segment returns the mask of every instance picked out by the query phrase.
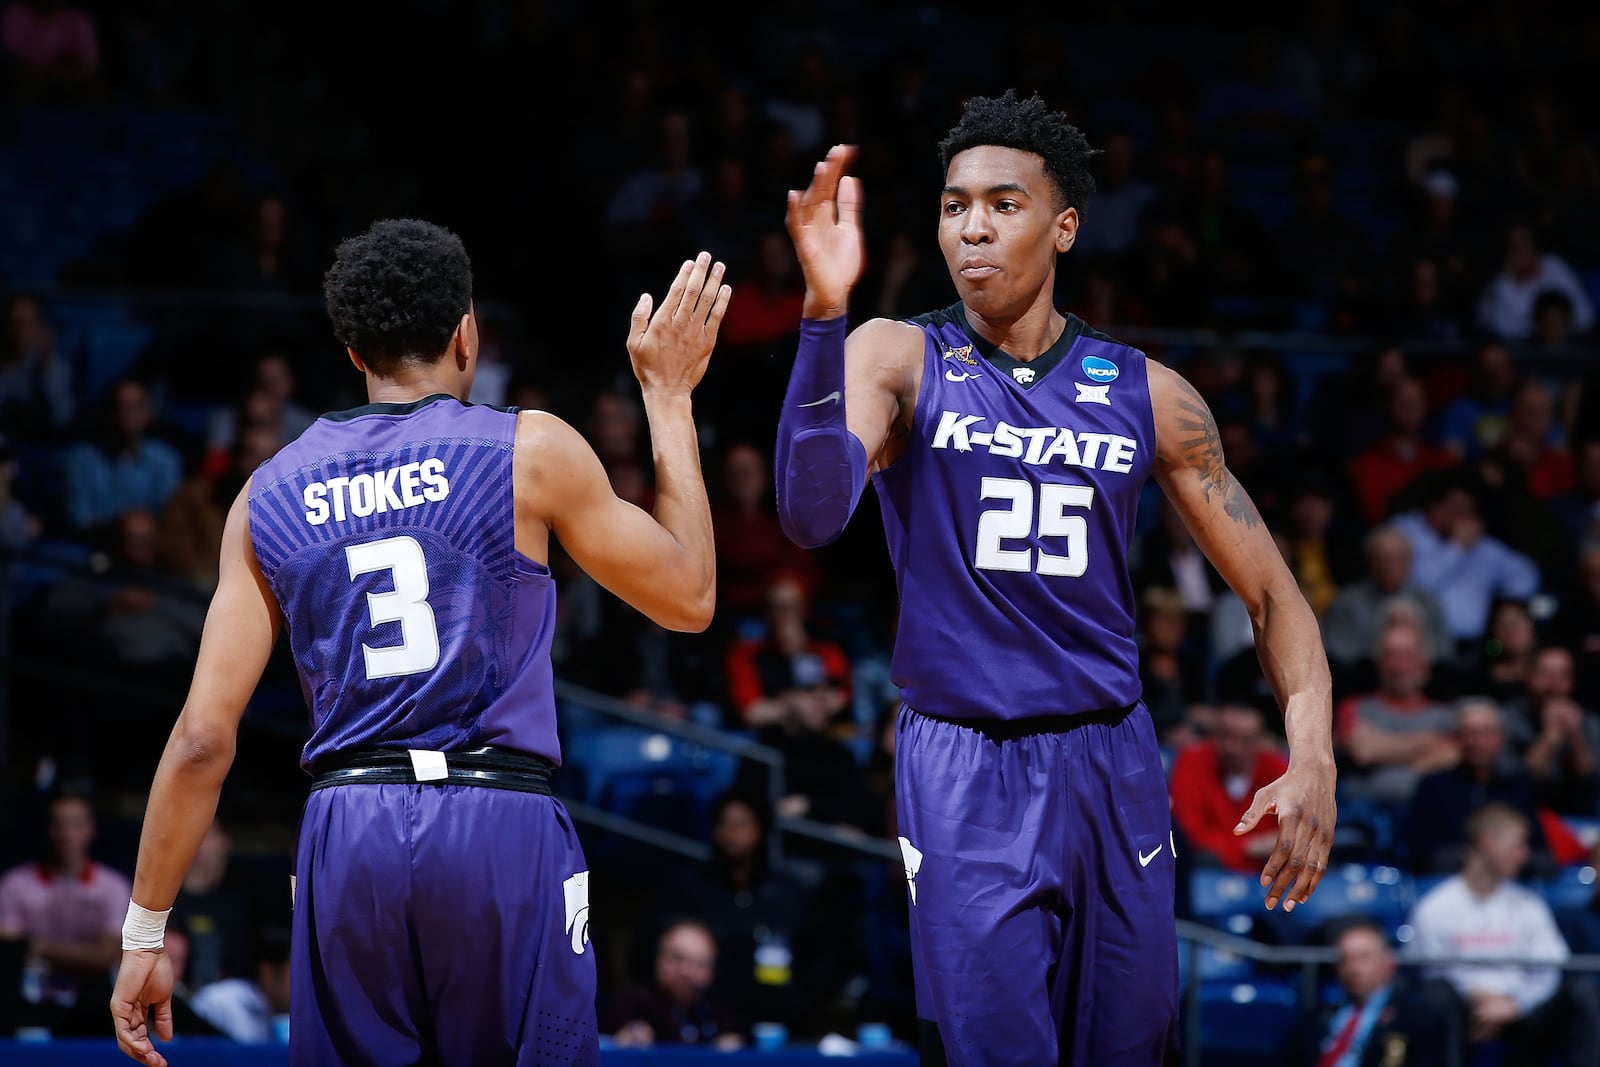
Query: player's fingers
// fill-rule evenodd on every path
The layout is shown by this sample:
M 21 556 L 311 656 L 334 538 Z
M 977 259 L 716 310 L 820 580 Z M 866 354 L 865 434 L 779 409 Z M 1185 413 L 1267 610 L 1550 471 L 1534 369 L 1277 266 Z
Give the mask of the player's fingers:
M 838 197 L 838 217 L 841 224 L 857 228 L 860 224 L 860 219 L 863 195 L 861 181 L 852 175 L 841 178 Z
M 631 353 L 637 350 L 649 326 L 652 306 L 652 299 L 648 293 L 643 293 L 640 297 L 631 315 L 627 347 Z
M 173 1036 L 173 1021 L 171 1000 L 167 999 L 154 1006 L 155 1010 L 155 1033 L 162 1041 L 170 1041 Z
M 1332 831 L 1309 818 L 1306 822 L 1306 859 L 1303 873 L 1290 895 L 1291 903 L 1304 903 L 1315 890 L 1327 870 L 1332 841 Z
M 1267 889 L 1266 904 L 1269 910 L 1275 907 L 1298 873 L 1298 869 L 1294 866 L 1296 854 L 1295 848 L 1299 820 L 1291 813 L 1278 812 L 1278 833 L 1273 849 L 1264 865 L 1261 883 Z
M 1243 814 L 1232 832 L 1237 836 L 1246 834 L 1255 828 L 1260 821 L 1273 807 L 1273 802 L 1266 788 L 1256 791 L 1249 807 Z
M 711 266 L 711 258 L 709 253 L 701 251 L 690 263 L 690 269 L 684 286 L 682 299 L 674 310 L 673 318 L 686 321 L 693 319 L 702 292 L 704 288 L 707 274 Z
M 689 277 L 694 268 L 694 261 L 685 259 L 657 311 L 657 315 L 669 317 L 676 315 L 684 299 Z
M 714 334 L 718 332 L 731 298 L 732 290 L 731 286 L 724 284 L 719 289 L 706 323 L 706 328 Z
M 726 268 L 724 263 L 718 261 L 711 264 L 698 293 L 695 307 L 693 311 L 693 320 L 703 327 L 706 323 L 721 287 Z

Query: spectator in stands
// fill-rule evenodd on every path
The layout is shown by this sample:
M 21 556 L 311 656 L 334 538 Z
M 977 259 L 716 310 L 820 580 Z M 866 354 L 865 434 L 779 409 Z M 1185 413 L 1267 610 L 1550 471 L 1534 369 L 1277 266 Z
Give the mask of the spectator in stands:
M 1471 813 L 1492 801 L 1516 810 L 1529 822 L 1528 842 L 1537 867 L 1549 870 L 1550 864 L 1538 818 L 1533 779 L 1506 743 L 1502 711 L 1493 700 L 1477 696 L 1465 698 L 1456 705 L 1456 737 L 1461 757 L 1456 765 L 1425 776 L 1418 783 L 1409 807 L 1407 840 L 1410 868 L 1420 873 L 1453 872 L 1461 868 L 1468 842 L 1466 826 Z
M 1538 643 L 1537 632 L 1529 604 L 1524 600 L 1505 598 L 1496 601 L 1490 612 L 1490 625 L 1472 673 L 1464 679 L 1463 684 L 1469 691 L 1487 696 L 1504 705 L 1520 697 L 1524 691 Z
M 0 344 L 0 424 L 13 441 L 37 443 L 51 440 L 69 425 L 77 408 L 69 360 L 60 352 L 55 330 L 46 317 L 40 299 L 30 292 L 12 293 L 5 302 L 4 336 Z
M 1577 547 L 1590 538 L 1600 534 L 1600 438 L 1575 443 L 1571 451 L 1575 459 L 1574 484 L 1568 493 L 1551 501 L 1551 507 L 1561 527 L 1564 541 L 1575 549 L 1569 555 L 1575 559 Z M 1569 573 L 1574 567 L 1564 560 L 1561 574 Z
M 1460 645 L 1474 646 L 1486 635 L 1491 605 L 1497 598 L 1530 598 L 1540 590 L 1541 577 L 1533 561 L 1486 533 L 1477 496 L 1466 479 L 1446 470 L 1424 487 L 1419 507 L 1396 517 L 1392 524 L 1411 542 L 1413 563 L 1411 581 L 1414 587 L 1433 593 L 1438 599 L 1452 638 Z
M 205 618 L 205 603 L 158 571 L 159 529 L 155 516 L 141 507 L 120 514 L 102 572 L 78 573 L 47 590 L 40 607 L 41 636 L 51 640 L 61 663 L 78 655 L 82 664 L 114 664 L 128 671 L 137 671 L 148 681 L 179 681 L 191 672 Z
M 772 809 L 760 795 L 734 786 L 720 795 L 712 805 L 712 856 L 709 864 L 686 863 L 669 877 L 657 899 L 657 930 L 686 917 L 700 920 L 711 932 L 717 946 L 717 965 L 711 993 L 740 1019 L 784 1022 L 793 1030 L 809 1019 L 816 994 L 810 983 L 815 958 L 830 950 L 809 935 L 816 907 L 811 890 L 788 870 L 771 866 Z
M 255 932 L 252 941 L 252 971 L 250 975 L 223 979 L 197 988 L 189 1001 L 194 1012 L 235 1041 L 253 1044 L 282 1043 L 287 1040 L 291 972 L 289 931 L 279 926 L 269 926 Z
M 180 928 L 169 928 L 165 934 L 163 950 L 171 961 L 174 982 L 170 1001 L 175 1035 L 186 1037 L 205 1037 L 226 1038 L 225 1033 L 194 1011 L 192 1004 L 195 987 L 189 976 L 190 944 L 187 933 Z
M 591 403 L 585 435 L 608 472 L 615 467 L 628 464 L 638 464 L 641 454 L 642 413 L 638 404 L 631 396 L 611 389 L 605 389 L 596 394 Z
M 248 426 L 262 426 L 272 431 L 278 446 L 292 442 L 313 423 L 318 415 L 297 400 L 297 379 L 293 363 L 286 352 L 275 343 L 262 350 L 252 364 L 245 385 L 243 399 L 237 406 L 218 407 L 208 428 L 208 443 L 215 460 L 208 457 L 206 473 L 212 474 L 229 465 L 229 452 Z
M 1101 260 L 1115 259 L 1134 245 L 1138 239 L 1142 212 L 1159 194 L 1158 189 L 1138 173 L 1135 141 L 1127 129 L 1115 129 L 1105 133 L 1100 146 L 1102 153 L 1095 194 L 1095 225 L 1084 229 L 1081 240 L 1074 243 L 1074 250 L 1086 259 Z
M 1557 289 L 1546 289 L 1538 294 L 1533 304 L 1533 342 L 1546 348 L 1561 349 L 1572 343 L 1575 337 L 1574 311 L 1571 299 L 1563 292 Z
M 1295 475 L 1284 496 L 1284 525 L 1289 550 L 1288 561 L 1302 591 L 1319 619 L 1325 614 L 1342 584 L 1349 581 L 1359 568 L 1359 558 L 1349 525 L 1341 521 L 1338 497 L 1333 481 L 1322 471 L 1308 466 Z
M 1600 716 L 1583 708 L 1573 698 L 1575 687 L 1574 659 L 1569 648 L 1546 644 L 1535 652 L 1523 699 L 1511 710 L 1518 722 L 1523 762 L 1534 780 L 1537 802 L 1561 814 L 1592 816 L 1600 809 Z
M 1341 776 L 1341 791 L 1385 804 L 1403 805 L 1409 802 L 1421 776 L 1453 765 L 1459 756 L 1455 733 L 1455 715 L 1451 708 L 1428 697 L 1426 690 L 1432 668 L 1422 628 L 1414 619 L 1397 619 L 1380 633 L 1376 647 L 1376 687 L 1370 692 L 1347 696 L 1339 705 L 1336 716 L 1336 751 L 1348 768 Z
M 736 295 L 730 300 L 718 341 L 731 348 L 750 347 L 767 354 L 789 344 L 801 315 L 805 287 L 792 243 L 781 228 L 766 228 L 758 236 L 754 257 L 740 275 L 731 280 Z
M 1546 500 L 1566 494 L 1572 490 L 1574 477 L 1572 457 L 1565 447 L 1560 427 L 1555 419 L 1554 402 L 1549 387 L 1536 379 L 1525 379 L 1514 390 L 1507 420 L 1506 433 L 1490 453 L 1500 457 L 1519 472 L 1526 492 L 1536 500 Z
M 710 993 L 716 970 L 716 943 L 710 931 L 698 920 L 683 920 L 672 923 L 659 937 L 651 981 L 636 984 L 620 992 L 608 1006 L 601 1024 L 602 1032 L 611 1034 L 618 1047 L 649 1047 L 653 1045 L 705 1045 L 724 1051 L 741 1048 L 746 1042 L 747 1026 Z
M 1390 247 L 1400 261 L 1413 263 L 1424 260 L 1437 264 L 1438 285 L 1450 303 L 1459 306 L 1472 290 L 1475 255 L 1469 227 L 1463 224 L 1460 209 L 1460 183 L 1454 173 L 1436 167 L 1417 177 L 1417 207 L 1412 221 L 1402 227 Z M 1459 333 L 1466 322 L 1461 309 L 1454 315 Z M 1425 336 L 1417 333 L 1403 333 L 1409 337 Z
M 721 592 L 720 612 L 737 619 L 759 620 L 769 582 L 780 572 L 791 572 L 800 579 L 808 597 L 816 591 L 820 576 L 814 556 L 792 543 L 783 532 L 770 499 L 771 465 L 760 449 L 748 443 L 735 443 L 728 448 L 721 464 L 720 494 L 713 506 L 712 515 L 718 555 L 717 571 Z
M 1191 192 L 1186 183 L 1183 192 L 1188 203 L 1182 206 L 1186 231 L 1194 236 L 1200 275 L 1214 292 L 1229 295 L 1246 295 L 1277 291 L 1281 285 L 1275 276 L 1276 262 L 1271 240 L 1258 215 L 1242 205 L 1231 184 L 1228 158 L 1220 149 L 1209 149 L 1201 154 Z M 1169 110 L 1168 115 L 1182 115 L 1177 110 Z
M 1578 580 L 1565 591 L 1548 626 L 1547 640 L 1567 647 L 1574 654 L 1577 676 L 1576 695 L 1582 705 L 1600 707 L 1600 534 L 1585 539 L 1578 548 Z
M 1437 599 L 1430 593 L 1408 586 L 1412 565 L 1411 546 L 1405 536 L 1388 524 L 1372 528 L 1365 538 L 1366 575 L 1361 580 L 1340 589 L 1321 620 L 1325 647 L 1332 665 L 1348 679 L 1362 664 L 1371 662 L 1390 605 L 1400 600 L 1410 604 L 1423 625 L 1426 653 L 1434 658 L 1453 647 Z
M 1513 393 L 1519 378 L 1511 350 L 1503 341 L 1490 339 L 1479 344 L 1474 353 L 1467 391 L 1449 402 L 1441 412 L 1437 431 L 1439 444 L 1459 457 L 1470 460 L 1499 442 L 1504 433 Z
M 1173 817 L 1196 856 L 1197 863 L 1253 873 L 1265 862 L 1276 842 L 1276 826 L 1258 827 L 1246 836 L 1235 836 L 1235 828 L 1257 792 L 1287 771 L 1287 761 L 1279 744 L 1266 730 L 1267 709 L 1248 673 L 1261 674 L 1252 651 L 1231 662 L 1243 666 L 1222 680 L 1215 719 L 1205 739 L 1179 751 L 1169 774 Z
M 1493 802 L 1473 813 L 1465 831 L 1468 849 L 1463 870 L 1426 892 L 1414 907 L 1408 922 L 1415 932 L 1407 953 L 1421 959 L 1453 959 L 1461 961 L 1428 967 L 1422 991 L 1424 1002 L 1444 1020 L 1448 1064 L 1467 1063 L 1468 1047 L 1490 1041 L 1507 1043 L 1515 1054 L 1559 1055 L 1564 1064 L 1600 1063 L 1600 997 L 1587 979 L 1563 978 L 1560 966 L 1570 954 L 1547 903 L 1539 894 L 1514 882 L 1529 859 L 1529 822 L 1524 813 Z M 1531 965 L 1501 961 L 1538 961 Z
M 96 814 L 87 794 L 62 788 L 48 801 L 48 852 L 36 862 L 19 865 L 0 876 L 0 937 L 26 942 L 25 967 L 33 971 L 39 983 L 31 1013 L 33 1025 L 46 1026 L 59 1036 L 103 1033 L 104 1005 L 110 997 L 110 973 L 120 958 L 121 928 L 132 889 L 127 876 L 93 859 L 90 853 L 96 834 Z
M 1297 163 L 1295 173 L 1296 206 L 1278 230 L 1278 261 L 1290 274 L 1297 297 L 1330 302 L 1349 278 L 1356 276 L 1371 260 L 1371 241 L 1362 225 L 1339 208 L 1334 197 L 1334 162 L 1329 156 L 1316 152 L 1304 155 Z
M 228 450 L 228 467 L 216 473 L 201 469 L 184 480 L 162 509 L 159 526 L 157 566 L 166 573 L 193 584 L 198 589 L 208 592 L 216 588 L 223 528 L 229 510 L 246 481 L 259 465 L 276 453 L 282 442 L 279 432 L 264 422 L 244 425 Z
M 90 532 L 138 507 L 158 513 L 183 479 L 183 464 L 179 452 L 171 445 L 148 435 L 153 419 L 148 387 L 137 379 L 123 378 L 110 391 L 110 420 L 101 439 L 74 445 L 65 456 L 62 488 L 66 517 L 79 532 Z
M 1145 590 L 1138 616 L 1140 635 L 1140 674 L 1143 698 L 1154 722 L 1158 738 L 1163 745 L 1179 747 L 1193 737 L 1195 724 L 1191 719 L 1191 709 L 1205 697 L 1204 664 L 1193 653 L 1193 647 L 1187 636 L 1190 617 L 1178 593 L 1169 587 L 1154 586 Z
M 1405 350 L 1396 345 L 1386 345 L 1366 351 L 1358 356 L 1347 371 L 1328 373 L 1319 378 L 1305 412 L 1313 450 L 1319 454 L 1344 459 L 1358 455 L 1382 440 L 1390 427 L 1389 404 L 1390 393 L 1399 382 L 1413 375 Z
M 0 550 L 19 551 L 40 535 L 44 525 L 17 496 L 15 489 L 19 479 L 21 466 L 12 443 L 0 436 Z
M 1377 523 L 1389 518 L 1396 496 L 1423 473 L 1453 466 L 1456 457 L 1430 443 L 1423 434 L 1428 414 L 1426 393 L 1421 383 L 1412 378 L 1403 378 L 1393 384 L 1387 403 L 1388 432 L 1383 439 L 1358 454 L 1351 463 L 1350 474 L 1363 515 L 1368 522 Z
M 1419 1004 L 1413 981 L 1401 970 L 1388 933 L 1373 918 L 1357 917 L 1339 922 L 1333 939 L 1339 994 L 1336 1000 L 1305 1006 L 1293 1035 L 1291 1063 L 1300 1067 L 1415 1067 L 1445 1063 L 1437 1024 Z
M 233 840 L 219 818 L 214 820 L 202 840 L 174 904 L 169 927 L 185 932 L 190 983 L 196 990 L 226 978 L 245 977 L 251 951 L 250 932 L 252 925 L 249 897 L 227 879 Z
M 0 13 L 0 38 L 9 62 L 15 69 L 17 91 L 28 102 L 55 103 L 87 103 L 99 100 L 104 91 L 99 32 L 91 13 L 67 0 L 15 0 Z
M 1401 282 L 1401 293 L 1391 309 L 1386 323 L 1388 332 L 1395 336 L 1432 341 L 1460 341 L 1465 333 L 1466 312 L 1456 294 L 1445 288 L 1438 260 L 1423 256 L 1410 261 Z
M 1524 340 L 1534 336 L 1534 304 L 1539 295 L 1548 290 L 1560 291 L 1569 300 L 1572 310 L 1573 327 L 1577 333 L 1588 333 L 1595 321 L 1594 307 L 1580 280 L 1564 258 L 1542 249 L 1532 227 L 1524 222 L 1515 222 L 1505 230 L 1505 257 L 1500 271 L 1484 288 L 1479 297 L 1477 316 L 1479 325 L 1493 336 L 1508 340 Z
M 225 234 L 215 256 L 210 281 L 216 288 L 247 293 L 300 294 L 317 292 L 321 274 L 294 224 L 288 203 L 281 194 L 269 190 L 255 196 L 236 233 Z M 259 316 L 260 312 L 251 311 L 252 318 Z

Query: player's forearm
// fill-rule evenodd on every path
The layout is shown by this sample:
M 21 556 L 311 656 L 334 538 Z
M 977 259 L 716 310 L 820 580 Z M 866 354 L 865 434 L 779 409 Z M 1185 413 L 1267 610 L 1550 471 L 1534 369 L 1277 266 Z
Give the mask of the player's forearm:
M 786 536 L 805 549 L 823 546 L 840 537 L 863 491 L 870 463 L 864 445 L 848 428 L 846 420 L 845 349 L 848 325 L 842 314 L 816 319 L 808 314 L 802 322 L 796 357 L 781 410 L 775 454 L 775 481 L 778 515 Z
M 160 761 L 150 793 L 141 835 L 132 899 L 141 907 L 155 912 L 171 908 L 201 842 L 214 817 L 220 792 L 234 755 L 234 738 L 226 733 L 191 728 L 181 715 Z
M 655 467 L 656 493 L 653 514 L 656 522 L 676 540 L 683 553 L 674 578 L 683 584 L 678 601 L 684 615 L 673 629 L 700 630 L 708 626 L 714 606 L 716 575 L 712 520 L 701 466 L 690 396 L 686 393 L 665 393 L 646 390 L 643 401 L 649 425 Z
M 1258 653 L 1265 677 L 1284 710 L 1285 734 L 1292 762 L 1333 763 L 1331 677 L 1316 618 L 1300 591 L 1293 587 L 1269 590 L 1255 623 Z

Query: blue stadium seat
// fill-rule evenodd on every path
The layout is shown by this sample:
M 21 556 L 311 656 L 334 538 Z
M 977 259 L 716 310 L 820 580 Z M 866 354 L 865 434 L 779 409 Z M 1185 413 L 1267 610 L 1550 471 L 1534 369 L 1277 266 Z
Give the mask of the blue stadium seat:
M 1288 982 L 1259 979 L 1245 982 L 1214 981 L 1202 983 L 1199 992 L 1199 1026 L 1202 1063 L 1227 1064 L 1237 1067 L 1282 1063 L 1285 1049 L 1300 1013 L 1296 988 Z
M 1313 937 L 1330 923 L 1346 917 L 1362 916 L 1377 920 L 1392 932 L 1404 921 L 1413 899 L 1412 877 L 1394 867 L 1350 863 L 1331 866 L 1310 899 L 1289 912 L 1277 908 L 1272 914 L 1288 941 L 1304 941 Z
M 1190 911 L 1194 920 L 1247 937 L 1261 915 L 1265 892 L 1256 877 L 1216 868 L 1197 868 L 1190 873 Z
M 615 780 L 633 778 L 649 783 L 659 776 L 678 777 L 696 784 L 696 790 L 708 796 L 730 783 L 737 768 L 737 758 L 726 753 L 682 741 L 672 735 L 635 726 L 610 726 L 573 732 L 564 741 L 564 760 L 583 772 L 584 800 L 592 804 L 604 804 Z M 626 787 L 626 796 L 647 795 L 656 787 L 636 784 Z
M 1535 885 L 1553 911 L 1576 910 L 1588 907 L 1596 895 L 1596 869 L 1590 866 L 1564 868 L 1553 877 Z

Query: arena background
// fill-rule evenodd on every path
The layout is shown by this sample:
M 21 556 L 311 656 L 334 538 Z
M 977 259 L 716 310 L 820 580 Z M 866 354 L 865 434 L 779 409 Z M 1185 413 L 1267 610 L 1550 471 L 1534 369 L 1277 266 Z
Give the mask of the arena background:
M 5 773 L 0 860 L 7 869 L 47 858 L 46 810 L 53 790 L 82 790 L 95 812 L 94 858 L 131 876 L 146 789 L 187 680 L 214 566 L 217 506 L 267 429 L 281 442 L 309 414 L 357 403 L 361 383 L 329 336 L 318 288 L 334 244 L 379 217 L 421 216 L 458 231 L 472 255 L 485 352 L 475 399 L 551 409 L 591 437 L 618 492 L 649 506 L 651 468 L 623 343 L 629 307 L 701 247 L 726 260 L 737 296 L 695 409 L 717 512 L 723 587 L 717 622 L 704 636 L 665 635 L 554 560 L 563 608 L 556 651 L 567 758 L 559 788 L 579 818 L 594 874 L 592 925 L 604 1003 L 651 974 L 655 932 L 698 899 L 722 941 L 716 991 L 800 1062 L 823 1042 L 893 1040 L 881 1062 L 909 1062 L 914 1038 L 901 866 L 889 804 L 893 587 L 875 507 L 866 501 L 840 542 L 810 554 L 783 545 L 770 511 L 770 449 L 798 322 L 800 280 L 782 224 L 783 197 L 833 143 L 861 145 L 869 263 L 851 318 L 913 314 L 954 300 L 933 237 L 939 142 L 967 95 L 1038 91 L 1104 148 L 1079 247 L 1063 262 L 1059 305 L 1186 373 L 1217 410 L 1233 469 L 1258 500 L 1319 614 L 1364 579 L 1363 537 L 1452 477 L 1470 489 L 1488 535 L 1537 568 L 1533 590 L 1437 589 L 1449 642 L 1426 663 L 1426 700 L 1489 690 L 1509 716 L 1533 713 L 1528 668 L 1540 647 L 1568 649 L 1585 731 L 1600 723 L 1600 386 L 1593 321 L 1600 294 L 1600 158 L 1589 100 L 1600 54 L 1600 11 L 1579 3 L 1391 3 L 1327 0 L 1262 10 L 1128 2 L 1111 11 L 849 2 L 700 5 L 404 0 L 384 5 L 62 0 L 0 7 L 0 279 L 9 301 L 0 372 L 0 743 Z M 1293 920 L 1265 916 L 1249 876 L 1196 863 L 1183 869 L 1185 1031 L 1189 1063 L 1273 1063 L 1333 986 L 1326 924 L 1349 913 L 1374 914 L 1404 947 L 1409 907 L 1445 871 L 1419 854 L 1405 802 L 1343 796 L 1337 867 Z M 296 765 L 306 711 L 289 663 L 279 655 L 252 704 L 223 801 L 226 864 L 192 901 L 190 935 L 228 943 L 210 977 L 243 977 L 288 918 L 287 854 L 307 781 Z M 1166 708 L 1170 757 L 1201 736 L 1252 653 L 1216 575 L 1177 566 L 1183 552 L 1153 495 L 1134 548 L 1150 693 Z M 118 1063 L 94 976 L 83 978 L 79 1009 L 42 999 L 23 939 L 0 943 L 6 1063 Z M 1545 849 L 1526 875 L 1563 919 L 1578 981 L 1588 968 L 1597 790 L 1581 773 L 1572 793 L 1537 793 Z M 747 726 L 741 711 L 775 685 L 767 635 L 800 617 L 842 709 L 826 733 L 775 739 Z M 714 857 L 717 801 L 730 788 L 776 810 L 755 889 L 728 886 Z M 110 507 L 83 475 L 84 458 L 125 430 L 163 443 L 174 463 L 142 471 L 138 508 Z M 243 1049 L 191 1037 L 185 1063 L 283 1063 L 282 1046 Z M 1381 667 L 1366 647 L 1334 662 L 1340 701 L 1379 688 Z M 1527 739 L 1509 738 L 1503 758 L 1523 769 Z

